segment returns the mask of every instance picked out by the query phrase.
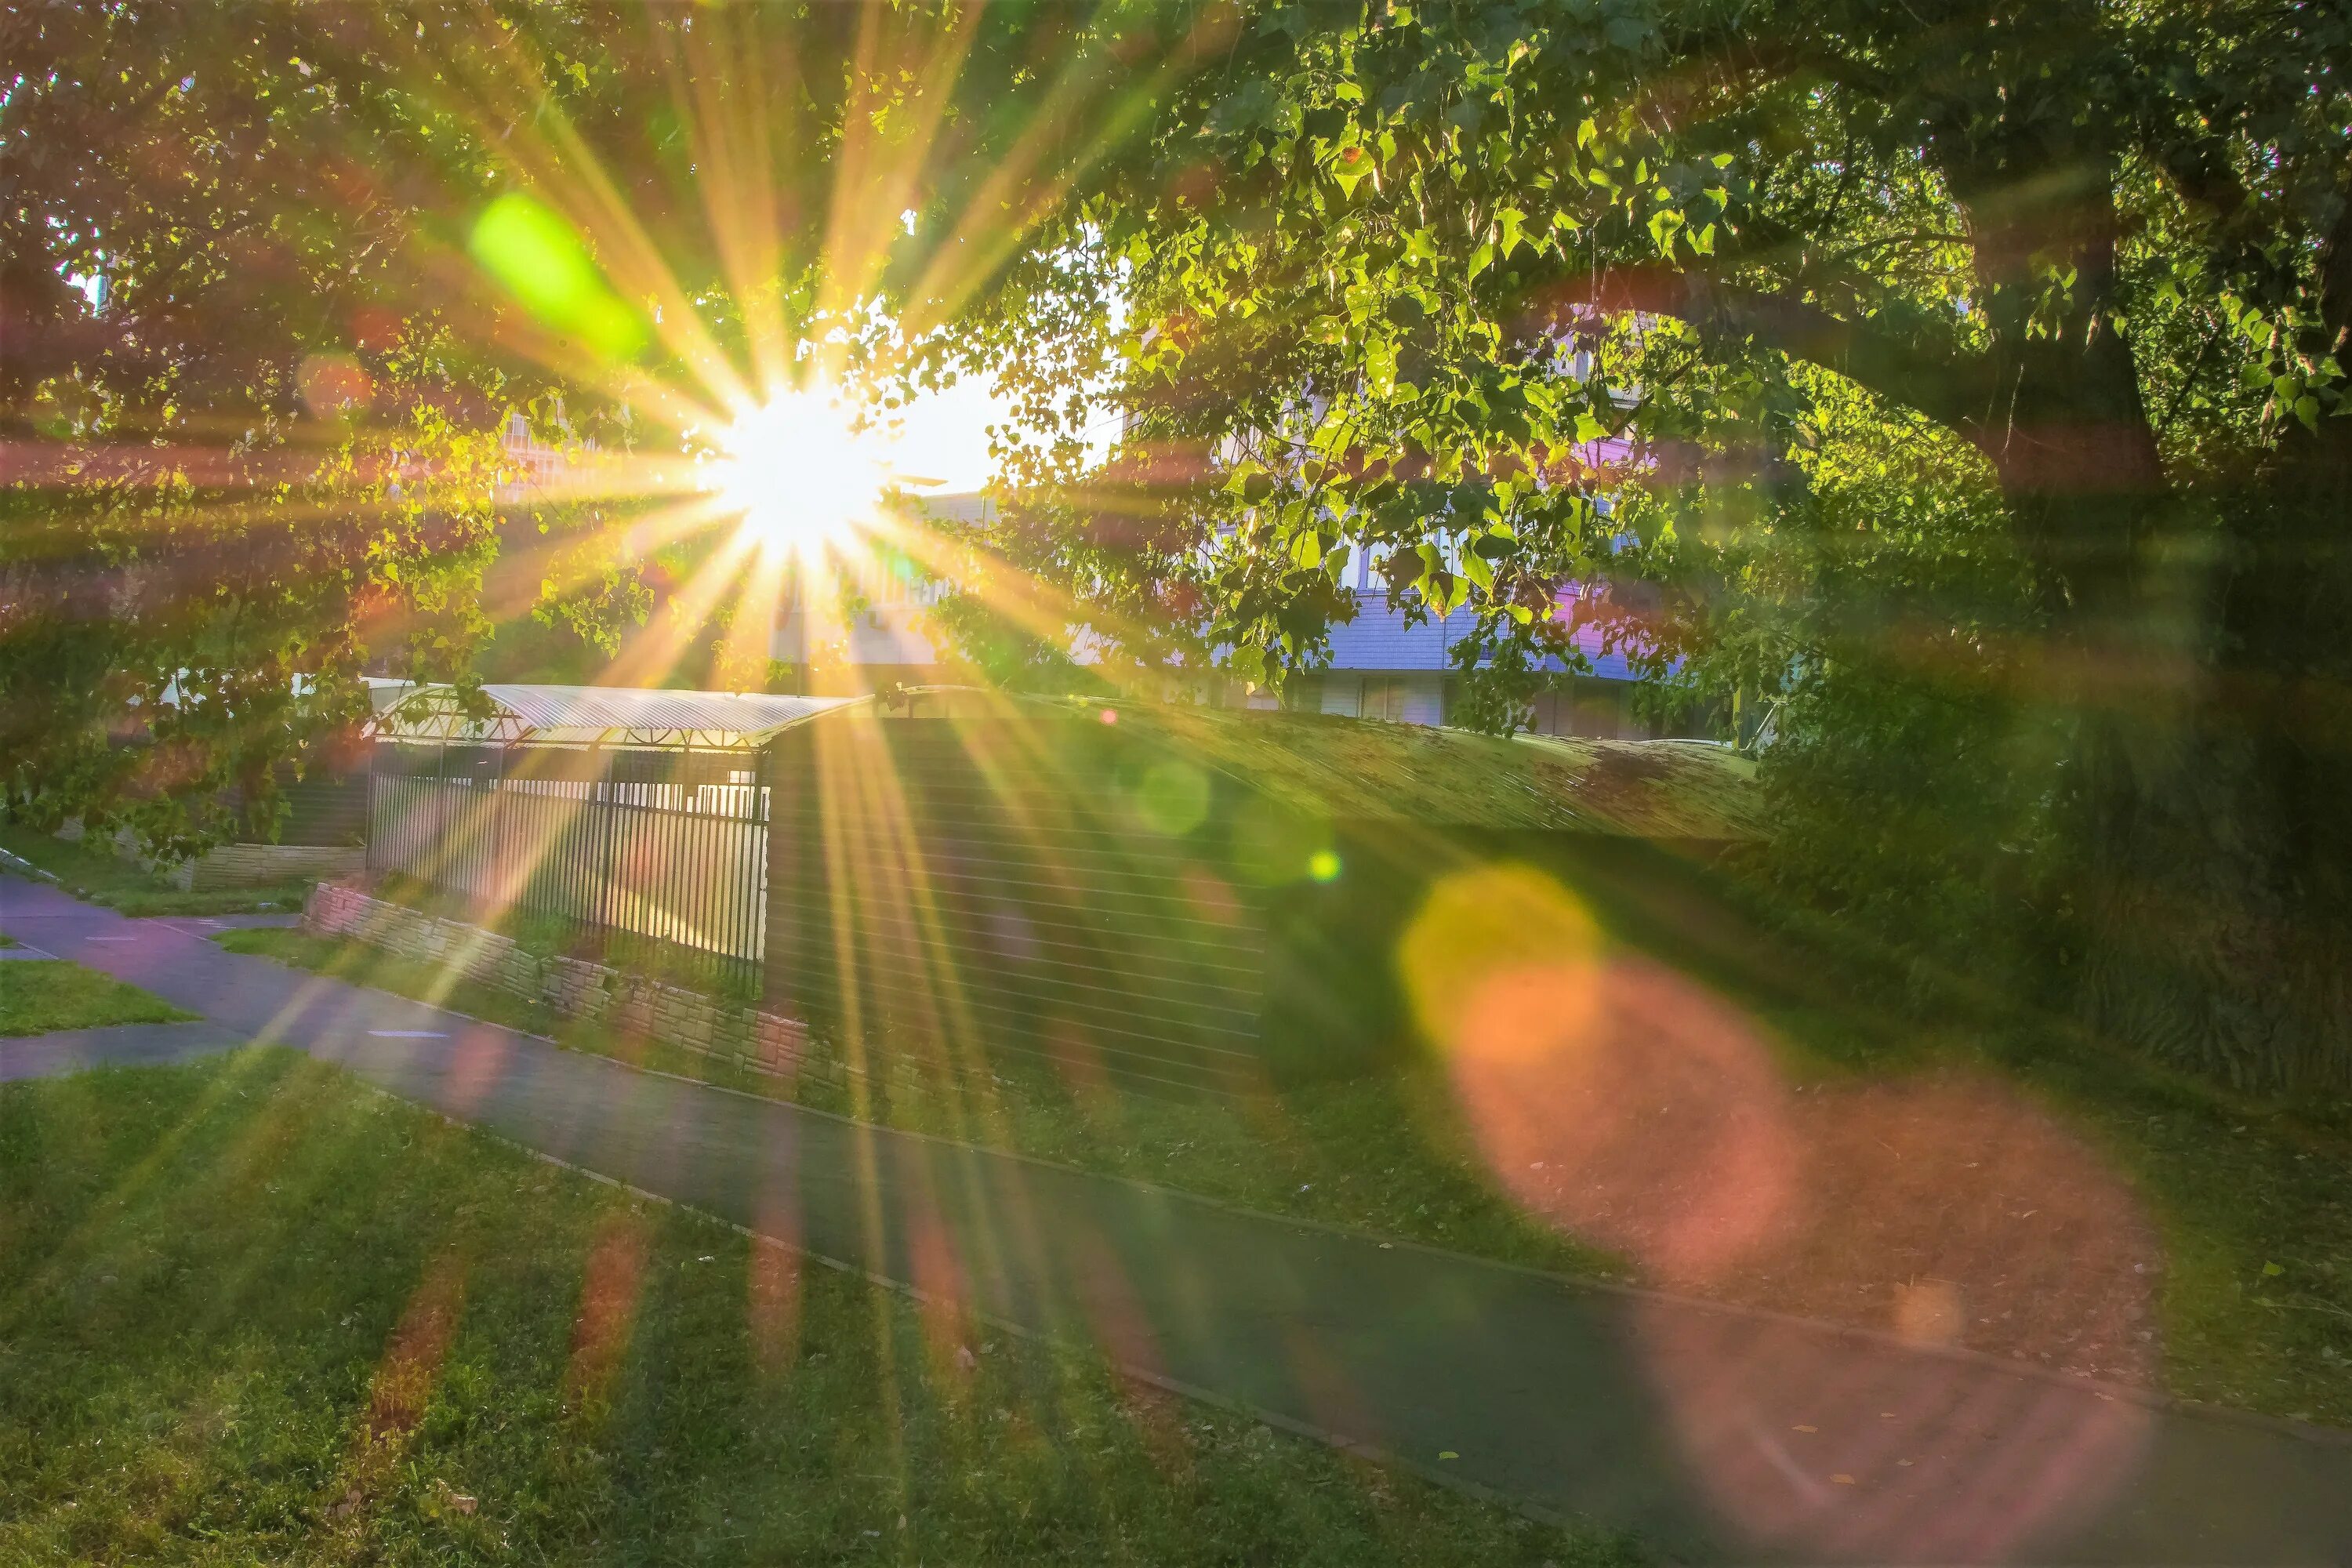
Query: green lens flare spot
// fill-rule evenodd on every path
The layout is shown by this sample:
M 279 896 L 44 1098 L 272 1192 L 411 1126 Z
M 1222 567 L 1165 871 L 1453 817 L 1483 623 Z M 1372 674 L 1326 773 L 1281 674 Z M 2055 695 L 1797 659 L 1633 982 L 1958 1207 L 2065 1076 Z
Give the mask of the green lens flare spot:
M 1327 883 L 1338 879 L 1343 868 L 1341 858 L 1334 851 L 1327 848 L 1315 851 L 1309 858 L 1307 867 L 1309 877 L 1316 881 Z
M 542 324 L 580 340 L 599 355 L 610 359 L 632 359 L 644 350 L 648 338 L 645 321 L 612 289 L 575 232 L 561 216 L 526 195 L 514 192 L 496 199 L 477 220 L 467 245 L 470 255 Z
M 1171 837 L 1183 837 L 1197 828 L 1207 816 L 1211 802 L 1211 783 L 1204 771 L 1179 760 L 1156 763 L 1146 773 L 1135 793 L 1135 805 L 1143 821 L 1156 832 Z

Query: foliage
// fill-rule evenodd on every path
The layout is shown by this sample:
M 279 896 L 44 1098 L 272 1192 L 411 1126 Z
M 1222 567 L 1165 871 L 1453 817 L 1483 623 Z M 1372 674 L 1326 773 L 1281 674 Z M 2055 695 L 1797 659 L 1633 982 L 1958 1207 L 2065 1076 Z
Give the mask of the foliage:
M 1646 700 L 1789 742 L 1783 795 L 1816 825 L 1904 789 L 1901 831 L 1858 857 L 1801 827 L 1785 883 L 1905 919 L 1924 956 L 1953 958 L 2022 902 L 2059 1005 L 2146 1049 L 2239 1083 L 2352 1083 L 2352 839 L 2334 805 L 2346 776 L 2343 514 L 2352 502 L 2352 19 L 2293 0 L 2180 8 L 1989 0 L 1902 9 L 1849 0 L 1501 0 L 1486 5 L 742 7 L 635 13 L 583 5 L 231 13 L 131 2 L 15 18 L 0 125 L 7 336 L 0 435 L 38 457 L 0 491 L 0 743 L 8 797 L 32 820 L 125 821 L 171 854 L 221 836 L 220 786 L 270 812 L 269 761 L 330 752 L 360 717 L 362 672 L 465 677 L 494 621 L 535 613 L 559 646 L 614 652 L 692 548 L 650 510 L 567 496 L 517 502 L 499 432 L 509 415 L 572 457 L 689 453 L 753 390 L 851 374 L 900 395 L 991 374 L 1018 408 L 998 512 L 940 529 L 941 558 L 976 586 L 935 617 L 997 679 L 1066 681 L 1076 647 L 1113 684 L 1194 685 L 1215 666 L 1269 687 L 1320 662 L 1366 558 L 1408 616 L 1468 610 L 1469 718 L 1505 730 L 1599 641 L 1651 678 Z M 614 668 L 654 679 L 726 616 L 683 596 Z M 1938 894 L 1945 847 L 2008 872 Z M 1117 420 L 1115 461 L 1088 471 L 1086 435 Z
M 43 826 L 68 816 L 133 826 L 152 847 L 183 856 L 228 834 L 217 792 L 234 784 L 264 824 L 275 807 L 270 764 L 328 746 L 366 710 L 354 678 L 383 656 L 449 674 L 480 629 L 472 585 L 485 559 L 499 453 L 479 416 L 482 373 L 439 308 L 400 308 L 420 260 L 411 204 L 451 164 L 390 76 L 335 82 L 320 73 L 308 22 L 155 5 L 16 16 L 5 105 L 7 358 L 0 382 L 0 432 L 35 455 L 0 491 L 0 739 L 9 802 Z
M 493 624 L 526 614 L 607 657 L 649 609 L 654 558 L 692 522 L 648 526 L 646 512 L 677 502 L 677 468 L 753 390 L 856 369 L 940 378 L 918 354 L 966 285 L 949 262 L 977 240 L 1000 259 L 1023 233 L 958 221 L 1042 99 L 1072 110 L 1111 90 L 1114 78 L 1051 79 L 1033 68 L 1092 25 L 1050 9 L 980 32 L 955 9 L 634 12 L 593 5 L 402 5 L 253 14 L 135 0 L 99 8 L 10 12 L 0 92 L 0 437 L 18 452 L 0 492 L 0 784 L 28 819 L 129 826 L 165 855 L 188 855 L 232 831 L 218 803 L 230 785 L 264 825 L 275 808 L 269 763 L 333 758 L 365 715 L 363 674 L 465 680 Z M 512 488 L 527 472 L 502 442 L 510 418 L 582 467 L 658 456 L 629 479 L 636 502 Z M 835 176 L 863 181 L 851 206 L 832 200 Z M 933 221 L 917 237 L 901 217 L 919 205 Z
M 1083 583 L 1104 531 L 1153 518 L 1155 550 L 1125 564 L 1247 678 L 1273 682 L 1320 660 L 1328 626 L 1354 613 L 1349 563 L 1367 550 L 1409 612 L 1477 611 L 1465 661 L 1496 660 L 1483 721 L 1513 722 L 1531 677 L 1577 664 L 1569 634 L 1589 618 L 1675 696 L 1705 690 L 1730 715 L 1777 706 L 1779 731 L 1835 721 L 1810 755 L 1912 742 L 1929 708 L 1970 714 L 1953 755 L 2042 763 L 2016 801 L 1966 804 L 1926 831 L 1916 858 L 2010 820 L 2074 1007 L 2142 1047 L 2238 1081 L 2352 1083 L 2352 1017 L 2333 981 L 2347 950 L 2347 847 L 2317 789 L 2352 763 L 2292 689 L 2341 678 L 2343 554 L 2331 525 L 2352 496 L 2352 410 L 2337 395 L 2352 349 L 2352 23 L 2294 4 L 2144 10 L 2092 5 L 1756 7 L 1669 0 L 1593 5 L 1528 4 L 1247 10 L 1227 51 L 1163 100 L 1149 139 L 1065 206 L 1054 263 L 1014 277 L 985 323 L 1010 361 L 1042 322 L 1108 336 L 1120 366 L 1100 400 L 1127 412 L 1128 461 L 1160 477 L 1134 498 L 1051 474 L 1069 517 L 1027 560 Z M 1823 405 L 1864 398 L 1873 433 L 1820 458 Z M 1934 474 L 1861 471 L 1858 450 L 1935 445 Z M 1917 874 L 1884 859 L 1890 894 L 1932 898 Z M 1931 694 L 1920 683 L 1920 650 L 1957 653 Z M 1831 553 L 1865 489 L 1862 551 Z M 1016 495 L 1008 517 L 1055 515 Z M 1799 588 L 1822 607 L 1787 615 Z

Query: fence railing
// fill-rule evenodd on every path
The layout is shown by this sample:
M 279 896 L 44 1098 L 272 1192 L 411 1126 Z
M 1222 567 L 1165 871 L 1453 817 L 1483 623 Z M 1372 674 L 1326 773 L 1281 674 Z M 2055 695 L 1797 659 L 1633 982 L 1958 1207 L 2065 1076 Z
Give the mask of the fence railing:
M 756 984 L 766 935 L 769 794 L 755 755 L 424 745 L 382 742 L 376 746 L 369 795 L 371 870 L 399 873 L 466 898 L 483 910 L 534 911 L 592 933 L 607 951 L 644 944 L 708 970 L 717 979 Z

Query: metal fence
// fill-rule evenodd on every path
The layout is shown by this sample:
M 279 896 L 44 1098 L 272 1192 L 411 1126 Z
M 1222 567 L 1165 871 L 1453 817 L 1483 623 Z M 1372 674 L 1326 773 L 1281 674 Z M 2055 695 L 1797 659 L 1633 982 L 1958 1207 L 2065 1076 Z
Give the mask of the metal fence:
M 769 793 L 756 753 L 378 743 L 369 789 L 371 870 L 399 873 L 466 898 L 484 911 L 534 911 L 589 933 L 604 951 L 641 949 L 705 969 L 713 978 L 755 985 L 766 936 Z

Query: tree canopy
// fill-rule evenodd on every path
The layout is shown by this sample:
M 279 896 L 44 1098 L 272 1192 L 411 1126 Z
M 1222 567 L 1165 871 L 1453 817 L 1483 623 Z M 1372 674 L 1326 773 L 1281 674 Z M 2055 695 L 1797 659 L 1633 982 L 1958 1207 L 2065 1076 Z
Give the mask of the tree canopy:
M 529 612 L 604 645 L 643 605 L 646 561 L 694 535 L 670 471 L 746 390 L 825 371 L 898 389 L 987 374 L 1015 402 L 998 511 L 941 531 L 970 589 L 939 620 L 1007 677 L 1070 679 L 1072 623 L 1107 672 L 1223 668 L 1268 687 L 1310 673 L 1360 600 L 1349 563 L 1370 555 L 1384 600 L 1477 624 L 1458 646 L 1475 722 L 1509 729 L 1595 622 L 1671 701 L 1703 700 L 1764 752 L 1788 825 L 1768 872 L 1933 965 L 1997 967 L 2152 1051 L 2242 1081 L 2352 1081 L 2342 984 L 2347 931 L 2342 520 L 2352 510 L 2352 16 L 2329 5 L 1527 0 L 1454 4 L 782 7 L 397 6 L 377 14 L 126 5 L 10 12 L 0 128 L 8 475 L 0 584 L 0 742 L 20 808 L 120 815 L 185 844 L 213 830 L 203 803 L 349 726 L 362 669 L 464 677 L 492 623 Z M 625 485 L 519 500 L 499 429 L 518 410 L 541 439 L 626 468 Z M 1085 435 L 1117 423 L 1113 460 L 1090 467 Z
M 2027 890 L 1976 910 L 1963 951 L 2032 928 L 2039 962 L 2071 965 L 2094 1018 L 2200 1067 L 2252 1079 L 2343 1068 L 2326 973 L 2340 959 L 2346 847 L 2326 799 L 2341 769 L 2341 521 L 2352 498 L 2352 407 L 2342 397 L 2352 316 L 2352 33 L 2341 10 L 2296 4 L 2145 8 L 2084 2 L 2025 5 L 1432 5 L 1253 12 L 1232 52 L 1171 99 L 1135 157 L 1066 212 L 1061 238 L 1004 297 L 994 323 L 1006 353 L 1050 318 L 1115 338 L 1129 460 L 1106 484 L 1035 464 L 1032 521 L 1010 538 L 1036 572 L 1126 587 L 1130 615 L 1176 623 L 1265 681 L 1316 665 L 1329 625 L 1354 613 L 1350 550 L 1372 551 L 1391 597 L 1435 615 L 1467 605 L 1481 634 L 1456 646 L 1499 724 L 1545 661 L 1573 663 L 1572 622 L 1593 616 L 1656 674 L 1741 708 L 1774 703 L 1792 811 L 1833 805 L 1841 829 L 1808 841 L 1841 898 L 1982 904 L 1936 884 Z M 1597 580 L 1661 591 L 1570 595 Z
M 327 744 L 365 712 L 354 681 L 362 671 L 464 679 L 493 626 L 528 610 L 611 652 L 618 624 L 643 614 L 648 561 L 695 531 L 645 521 L 677 491 L 662 468 L 753 387 L 879 360 L 919 374 L 907 347 L 955 309 L 961 253 L 1016 243 L 1019 221 L 935 225 L 918 238 L 901 215 L 953 202 L 1003 168 L 1061 163 L 1054 114 L 1083 112 L 1110 80 L 1056 73 L 1058 16 L 988 26 L 958 8 L 635 10 L 593 6 L 193 7 L 134 0 L 101 7 L 10 7 L 0 84 L 0 436 L 11 455 L 0 508 L 0 742 L 11 799 L 46 821 L 74 814 L 131 822 L 160 846 L 186 850 L 222 830 L 220 785 L 268 802 L 271 764 Z M 556 449 L 645 458 L 597 496 L 522 494 L 503 427 L 517 411 Z

